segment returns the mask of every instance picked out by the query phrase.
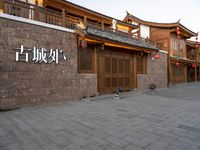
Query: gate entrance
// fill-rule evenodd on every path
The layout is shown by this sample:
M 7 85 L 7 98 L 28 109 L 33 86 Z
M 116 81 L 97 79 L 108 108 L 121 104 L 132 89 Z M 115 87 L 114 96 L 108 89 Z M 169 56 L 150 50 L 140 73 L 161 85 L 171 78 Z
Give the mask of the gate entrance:
M 108 51 L 107 50 L 100 52 L 98 55 L 98 60 L 97 58 L 98 64 L 98 90 L 100 94 L 108 93 L 112 93 L 116 87 L 120 87 L 122 90 L 123 91 L 131 91 L 129 90 L 133 89 L 133 76 L 134 78 L 133 69 L 133 54 L 120 52 L 112 51 Z

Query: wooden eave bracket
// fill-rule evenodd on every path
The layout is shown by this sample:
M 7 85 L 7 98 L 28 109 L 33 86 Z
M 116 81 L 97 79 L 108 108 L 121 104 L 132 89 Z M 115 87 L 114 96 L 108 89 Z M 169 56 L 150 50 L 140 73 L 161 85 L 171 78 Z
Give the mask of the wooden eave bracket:
M 86 28 L 81 28 L 80 26 L 76 25 L 75 24 L 74 29 L 76 34 L 82 38 L 84 38 L 85 37 L 87 33 L 86 32 Z

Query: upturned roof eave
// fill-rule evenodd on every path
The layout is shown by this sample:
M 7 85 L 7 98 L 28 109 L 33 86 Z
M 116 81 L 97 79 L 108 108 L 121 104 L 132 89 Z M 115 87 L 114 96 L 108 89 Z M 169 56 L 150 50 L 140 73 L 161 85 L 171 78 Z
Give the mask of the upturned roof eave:
M 143 20 L 127 12 L 127 14 L 125 18 L 124 17 L 124 21 L 127 19 L 132 19 L 132 20 L 144 25 L 155 27 L 164 28 L 174 28 L 179 27 L 184 31 L 191 37 L 193 36 L 197 36 L 199 34 L 197 33 L 196 33 L 190 30 L 184 26 L 180 23 L 180 20 L 176 21 L 178 22 L 170 23 L 164 23 L 152 22 Z

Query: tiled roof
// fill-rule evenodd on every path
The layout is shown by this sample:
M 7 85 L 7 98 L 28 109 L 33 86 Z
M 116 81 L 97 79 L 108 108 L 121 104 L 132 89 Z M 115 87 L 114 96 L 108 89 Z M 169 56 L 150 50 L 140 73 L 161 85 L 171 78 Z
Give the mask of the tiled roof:
M 151 45 L 146 42 L 135 38 L 129 37 L 127 37 L 119 35 L 112 33 L 99 30 L 91 28 L 87 28 L 87 34 L 90 35 L 96 36 L 101 38 L 110 40 L 126 44 L 138 47 L 150 49 L 157 50 L 159 49 L 155 47 L 156 46 Z

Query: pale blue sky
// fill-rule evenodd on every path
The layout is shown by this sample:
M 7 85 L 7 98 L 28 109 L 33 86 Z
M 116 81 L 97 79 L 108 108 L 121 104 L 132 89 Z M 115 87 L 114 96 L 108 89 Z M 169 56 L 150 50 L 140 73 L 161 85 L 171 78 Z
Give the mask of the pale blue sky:
M 74 3 L 88 8 L 104 14 L 121 20 L 122 19 L 126 16 L 126 11 L 127 11 L 136 16 L 144 20 L 151 21 L 169 23 L 178 21 L 180 18 L 182 24 L 191 30 L 195 32 L 200 32 L 200 0 L 68 0 Z

